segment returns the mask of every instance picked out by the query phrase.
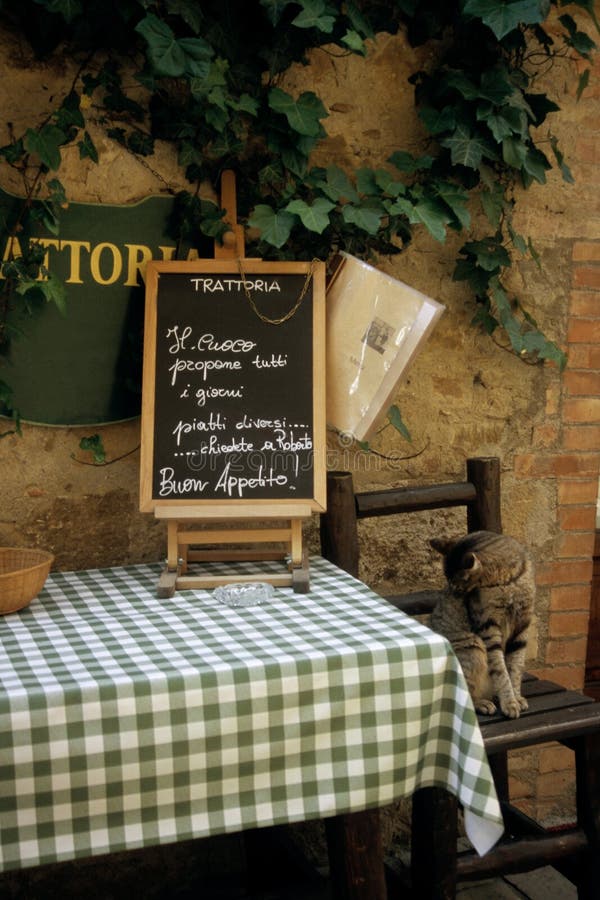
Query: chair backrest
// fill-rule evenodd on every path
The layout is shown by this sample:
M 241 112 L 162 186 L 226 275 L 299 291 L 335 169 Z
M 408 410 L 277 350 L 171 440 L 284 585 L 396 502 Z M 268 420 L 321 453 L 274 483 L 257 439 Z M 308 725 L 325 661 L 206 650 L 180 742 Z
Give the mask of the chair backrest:
M 358 520 L 369 517 L 393 515 L 409 512 L 461 506 L 467 507 L 467 531 L 485 530 L 501 532 L 500 462 L 497 457 L 469 458 L 466 463 L 466 481 L 435 484 L 355 493 L 351 472 L 331 471 L 327 473 L 327 510 L 320 518 L 321 550 L 323 556 L 354 576 L 358 576 L 359 555 Z M 436 594 L 430 590 L 385 597 L 404 611 L 413 615 L 429 612 L 433 606 Z

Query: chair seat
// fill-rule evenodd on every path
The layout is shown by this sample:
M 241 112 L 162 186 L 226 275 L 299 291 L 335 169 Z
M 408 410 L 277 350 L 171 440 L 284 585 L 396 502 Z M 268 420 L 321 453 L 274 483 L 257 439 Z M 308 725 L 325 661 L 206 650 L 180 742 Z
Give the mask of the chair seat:
M 600 729 L 600 705 L 591 698 L 552 682 L 527 674 L 523 680 L 522 690 L 529 703 L 529 708 L 517 719 L 507 719 L 501 714 L 478 717 L 487 753 L 491 754 L 551 741 L 563 742 L 581 735 L 596 732 Z

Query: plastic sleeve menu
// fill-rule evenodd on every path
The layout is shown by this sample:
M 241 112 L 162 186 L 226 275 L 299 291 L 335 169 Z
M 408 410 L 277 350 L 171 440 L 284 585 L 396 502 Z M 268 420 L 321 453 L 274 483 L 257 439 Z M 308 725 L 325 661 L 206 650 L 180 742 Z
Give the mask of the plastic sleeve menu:
M 322 264 L 245 262 L 243 275 L 234 261 L 149 263 L 147 272 L 142 423 L 141 509 L 146 511 L 163 504 L 245 504 L 308 501 L 316 510 L 323 505 L 324 461 L 324 326 L 324 276 Z M 275 323 L 293 309 L 301 295 L 303 300 L 287 321 Z

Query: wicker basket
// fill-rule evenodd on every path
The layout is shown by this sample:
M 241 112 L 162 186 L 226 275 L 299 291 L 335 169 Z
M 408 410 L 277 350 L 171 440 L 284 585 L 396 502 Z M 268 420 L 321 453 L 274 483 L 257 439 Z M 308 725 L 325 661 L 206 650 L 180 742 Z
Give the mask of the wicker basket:
M 41 590 L 49 573 L 54 558 L 51 553 L 42 550 L 21 548 L 0 548 L 0 615 L 16 611 L 26 606 L 34 599 Z

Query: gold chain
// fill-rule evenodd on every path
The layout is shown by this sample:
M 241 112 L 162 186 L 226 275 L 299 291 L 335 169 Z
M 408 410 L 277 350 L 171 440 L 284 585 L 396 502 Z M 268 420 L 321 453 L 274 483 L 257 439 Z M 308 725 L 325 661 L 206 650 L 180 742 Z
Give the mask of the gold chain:
M 245 275 L 242 266 L 242 260 L 238 258 L 238 267 L 245 295 L 251 307 L 260 320 L 268 324 L 277 325 L 282 324 L 292 318 L 299 308 L 308 290 L 313 274 L 315 265 L 319 260 L 315 258 L 312 260 L 299 296 L 292 308 L 284 315 L 278 318 L 272 319 L 260 312 L 248 288 Z

